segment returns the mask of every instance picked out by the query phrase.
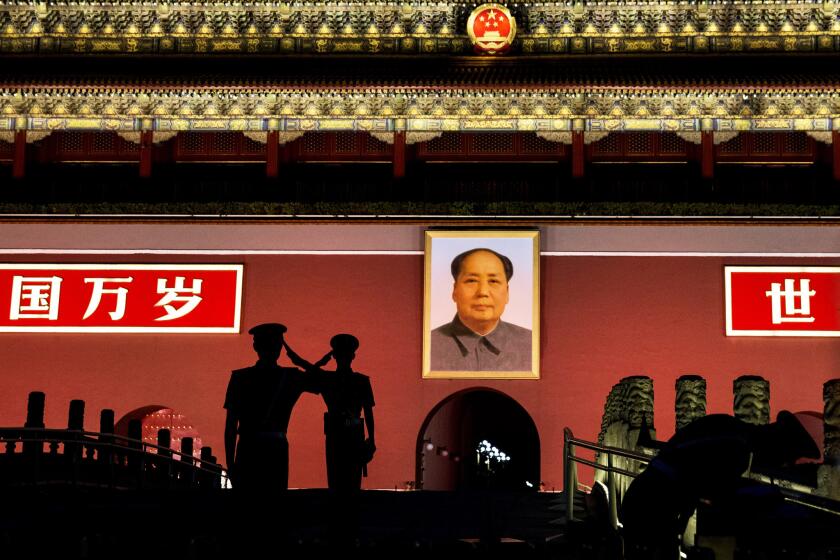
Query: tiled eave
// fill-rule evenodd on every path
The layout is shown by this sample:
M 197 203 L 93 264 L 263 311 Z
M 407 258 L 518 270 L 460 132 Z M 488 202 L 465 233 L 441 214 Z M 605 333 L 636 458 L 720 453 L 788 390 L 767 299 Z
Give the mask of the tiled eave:
M 222 3 L 204 2 L 19 2 L 0 5 L 0 53 L 100 54 L 384 54 L 461 55 L 473 52 L 466 30 L 466 20 L 475 2 L 313 2 L 297 3 L 253 2 Z M 527 55 L 649 53 L 840 52 L 840 4 L 835 0 L 824 2 L 719 2 L 631 0 L 627 2 L 536 2 L 508 4 L 518 23 L 518 34 L 511 53 Z

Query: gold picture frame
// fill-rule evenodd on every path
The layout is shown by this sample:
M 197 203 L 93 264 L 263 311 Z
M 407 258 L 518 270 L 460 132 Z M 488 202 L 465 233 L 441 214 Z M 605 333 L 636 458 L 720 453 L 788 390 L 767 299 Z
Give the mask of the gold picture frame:
M 540 379 L 540 333 L 540 247 L 538 230 L 430 230 L 425 232 L 423 342 L 422 377 L 426 379 Z M 474 272 L 458 272 L 472 278 L 478 278 L 477 266 L 487 262 L 491 278 L 506 276 L 502 290 L 494 295 L 485 287 L 478 292 L 465 292 L 466 282 L 478 283 L 475 279 L 456 280 L 452 268 L 470 266 Z M 493 324 L 492 329 L 483 335 L 469 327 L 476 325 L 473 313 L 480 313 L 483 324 Z M 463 258 L 456 263 L 458 256 L 484 253 L 485 257 Z M 529 339 L 531 348 L 524 347 Z

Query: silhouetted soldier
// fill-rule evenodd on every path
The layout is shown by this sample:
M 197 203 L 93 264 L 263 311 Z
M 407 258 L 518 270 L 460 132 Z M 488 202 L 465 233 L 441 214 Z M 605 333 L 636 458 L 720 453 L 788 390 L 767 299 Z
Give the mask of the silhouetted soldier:
M 321 363 L 331 355 L 336 361 L 336 372 L 323 372 L 320 376 L 320 389 L 327 408 L 324 418 L 324 426 L 326 438 L 326 456 L 328 485 L 331 490 L 351 491 L 360 489 L 362 475 L 375 450 L 373 405 L 375 404 L 369 377 L 352 370 L 351 365 L 359 345 L 358 338 L 348 334 L 338 334 L 331 339 L 332 352 L 324 357 L 318 364 L 312 365 L 301 358 L 286 345 L 287 353 L 294 363 L 311 371 L 319 369 Z M 365 439 L 365 425 L 367 429 L 367 439 Z
M 287 329 L 283 324 L 269 323 L 253 327 L 249 332 L 254 337 L 253 346 L 259 357 L 256 365 L 233 371 L 228 387 L 224 406 L 227 410 L 225 433 L 225 448 L 227 464 L 234 486 L 241 489 L 286 489 L 288 485 L 288 443 L 286 434 L 292 410 L 302 392 L 319 393 L 317 377 L 308 375 L 296 368 L 281 367 L 276 364 L 283 346 L 283 335 Z
M 629 560 L 676 560 L 679 556 L 679 538 L 692 514 L 702 500 L 712 504 L 732 503 L 743 484 L 742 475 L 748 470 L 772 469 L 791 464 L 800 457 L 820 457 L 817 446 L 793 414 L 782 410 L 774 423 L 759 426 L 748 424 L 729 415 L 717 414 L 699 418 L 678 431 L 662 447 L 657 456 L 631 484 L 622 503 L 621 513 L 625 546 L 625 557 Z

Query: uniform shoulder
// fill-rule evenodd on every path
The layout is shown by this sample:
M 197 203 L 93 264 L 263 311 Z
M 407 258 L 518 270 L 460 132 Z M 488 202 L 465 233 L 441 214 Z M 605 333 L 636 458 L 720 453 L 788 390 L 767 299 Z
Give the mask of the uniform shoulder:
M 244 375 L 245 375 L 253 369 L 253 366 L 232 370 L 232 376 L 236 376 L 238 377 Z

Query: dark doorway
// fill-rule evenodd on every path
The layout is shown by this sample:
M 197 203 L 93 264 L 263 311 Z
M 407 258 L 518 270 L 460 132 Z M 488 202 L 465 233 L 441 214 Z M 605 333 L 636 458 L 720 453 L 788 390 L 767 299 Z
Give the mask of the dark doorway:
M 418 488 L 433 490 L 479 489 L 488 488 L 506 490 L 538 490 L 540 481 L 540 452 L 539 437 L 535 424 L 526 410 L 509 396 L 495 390 L 480 388 L 458 392 L 439 403 L 427 416 L 418 435 L 416 482 Z

